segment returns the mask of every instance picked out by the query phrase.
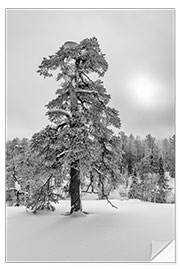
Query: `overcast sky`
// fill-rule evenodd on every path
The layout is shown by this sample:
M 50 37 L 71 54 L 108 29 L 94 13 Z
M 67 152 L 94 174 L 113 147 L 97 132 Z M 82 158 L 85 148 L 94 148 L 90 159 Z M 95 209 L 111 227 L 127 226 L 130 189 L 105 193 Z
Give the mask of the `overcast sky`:
M 174 105 L 175 101 L 174 62 L 174 10 L 137 10 L 132 10 L 7 10 L 7 17 L 7 139 L 30 137 L 49 123 L 45 113 L 47 109 L 43 106 L 55 97 L 55 91 L 58 87 L 57 82 L 52 78 L 44 79 L 36 73 L 38 66 L 41 62 L 43 57 L 54 54 L 65 41 L 70 40 L 78 42 L 86 38 L 96 36 L 109 64 L 109 68 L 103 79 L 107 92 L 111 94 L 110 106 L 118 108 L 122 124 L 121 129 L 128 134 L 132 133 L 143 137 L 149 133 L 158 138 L 170 137 L 174 132 Z

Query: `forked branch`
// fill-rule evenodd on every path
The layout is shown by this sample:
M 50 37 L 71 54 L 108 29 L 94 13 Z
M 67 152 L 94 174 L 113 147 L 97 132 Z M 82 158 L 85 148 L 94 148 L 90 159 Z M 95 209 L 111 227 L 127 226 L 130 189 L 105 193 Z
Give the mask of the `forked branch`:
M 99 180 L 102 186 L 102 193 L 103 195 L 106 199 L 109 204 L 111 204 L 111 206 L 117 209 L 119 208 L 113 204 L 112 203 L 109 199 L 107 194 L 104 193 L 104 185 L 103 181 L 99 178 Z M 107 178 L 107 176 L 105 175 L 100 171 L 96 168 L 94 166 L 94 170 L 100 174 L 102 176 Z

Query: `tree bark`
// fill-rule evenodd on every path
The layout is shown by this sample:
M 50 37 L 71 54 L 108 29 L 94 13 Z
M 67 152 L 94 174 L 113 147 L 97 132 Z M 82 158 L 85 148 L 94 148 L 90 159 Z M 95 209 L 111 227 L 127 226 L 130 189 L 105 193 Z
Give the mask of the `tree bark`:
M 79 162 L 77 161 L 73 162 L 72 161 L 70 172 L 70 179 L 71 177 L 70 184 L 70 189 L 69 191 L 71 199 L 71 208 L 70 213 L 72 214 L 73 212 L 82 211 L 81 197 L 80 190 L 80 171 L 78 165 Z
M 80 174 L 79 161 L 78 159 L 76 160 L 71 162 L 70 175 L 70 187 L 69 191 L 71 199 L 71 207 L 70 214 L 74 213 L 72 212 L 82 211 L 81 199 L 80 192 Z M 78 101 L 75 90 L 78 86 L 79 78 L 78 70 L 76 70 L 75 73 L 75 87 L 74 89 L 73 82 L 69 90 L 70 95 L 71 111 L 71 118 L 70 125 L 71 129 L 78 129 L 80 125 L 79 116 L 80 113 L 78 107 Z M 71 142 L 72 146 L 74 144 L 74 140 L 76 137 L 74 134 L 71 138 Z
M 20 206 L 19 197 L 19 191 L 16 191 L 16 202 L 15 206 Z

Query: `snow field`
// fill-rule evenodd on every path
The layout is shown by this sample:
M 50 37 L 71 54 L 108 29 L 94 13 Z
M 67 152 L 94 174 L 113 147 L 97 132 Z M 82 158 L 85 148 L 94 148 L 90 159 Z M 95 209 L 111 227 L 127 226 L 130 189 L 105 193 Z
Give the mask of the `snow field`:
M 66 261 L 75 262 L 108 262 L 118 261 L 123 262 L 134 261 L 149 261 L 151 254 L 151 241 L 171 241 L 174 237 L 174 204 L 157 204 L 135 200 L 119 201 L 121 200 L 112 200 L 113 204 L 118 205 L 118 209 L 112 208 L 110 204 L 105 200 L 83 200 L 83 210 L 90 214 L 84 215 L 80 215 L 68 216 L 64 215 L 70 210 L 70 201 L 62 200 L 56 207 L 56 211 L 39 211 L 36 215 L 26 212 L 24 207 L 7 207 L 6 238 L 6 244 L 7 248 L 6 255 L 7 262 L 39 262 L 68 262 Z

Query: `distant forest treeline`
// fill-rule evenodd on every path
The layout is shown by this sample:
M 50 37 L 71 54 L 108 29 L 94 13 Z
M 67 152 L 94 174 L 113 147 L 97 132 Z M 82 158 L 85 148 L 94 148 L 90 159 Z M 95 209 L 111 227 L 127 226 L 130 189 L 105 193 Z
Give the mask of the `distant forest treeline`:
M 128 198 L 135 198 L 146 201 L 157 202 L 163 203 L 167 202 L 167 196 L 171 191 L 172 188 L 169 184 L 169 178 L 175 178 L 175 135 L 169 138 L 161 139 L 158 140 L 149 134 L 143 139 L 137 136 L 136 137 L 131 134 L 129 136 L 124 133 L 126 132 L 120 132 L 118 136 L 121 142 L 119 151 L 121 154 L 121 159 L 118 163 L 120 175 L 119 184 L 123 184 L 126 189 L 126 191 Z M 6 186 L 7 194 L 6 199 L 11 205 L 16 203 L 18 194 L 18 204 L 20 203 L 25 204 L 24 194 L 34 193 L 43 183 L 43 178 L 45 179 L 50 175 L 46 166 L 47 160 L 43 160 L 42 155 L 35 154 L 31 152 L 31 140 L 24 138 L 23 139 L 15 138 L 16 139 L 6 141 Z M 68 184 L 67 179 L 62 179 L 62 176 L 58 176 L 58 172 L 54 174 L 55 180 L 61 194 L 59 194 L 62 199 L 68 196 Z M 107 192 L 110 192 L 115 188 L 108 185 L 105 186 Z M 99 192 L 99 198 L 103 199 L 101 192 Z M 169 202 L 174 202 L 174 198 Z
M 135 138 L 131 133 L 129 137 L 123 132 L 120 133 L 122 148 L 122 164 L 121 171 L 124 176 L 125 173 L 127 182 L 126 186 L 128 189 L 128 197 L 140 199 L 146 201 L 162 203 L 171 202 L 175 202 L 174 187 L 174 180 L 172 185 L 169 180 L 175 178 L 175 135 L 167 139 L 168 138 L 157 140 L 149 134 L 143 140 L 138 137 Z M 129 176 L 131 176 L 131 180 L 129 184 Z
M 139 137 L 134 137 L 131 133 L 128 137 L 124 132 L 120 132 L 121 141 L 121 145 L 122 145 L 121 149 L 123 153 L 122 166 L 122 170 L 124 169 L 128 171 L 128 174 L 132 174 L 134 169 L 139 170 L 138 166 L 144 164 L 148 159 L 151 160 L 152 167 L 147 170 L 150 172 L 152 171 L 156 172 L 155 165 L 157 163 L 157 159 L 162 158 L 164 170 L 169 172 L 171 177 L 175 177 L 175 135 L 169 138 L 161 139 L 157 140 L 156 138 L 149 134 L 143 140 Z

